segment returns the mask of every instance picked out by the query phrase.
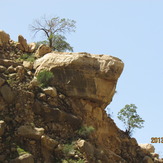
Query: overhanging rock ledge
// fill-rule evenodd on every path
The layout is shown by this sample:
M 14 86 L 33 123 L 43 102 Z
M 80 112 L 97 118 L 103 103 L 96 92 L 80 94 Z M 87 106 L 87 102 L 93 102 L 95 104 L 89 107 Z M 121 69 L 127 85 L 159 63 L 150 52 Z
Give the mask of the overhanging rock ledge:
M 86 53 L 76 53 L 56 52 L 52 52 L 54 53 L 49 53 L 45 55 L 41 58 L 37 59 L 34 64 L 34 68 L 36 69 L 36 74 L 43 69 L 47 69 L 53 72 L 54 76 L 53 82 L 51 80 L 52 85 L 53 85 L 66 94 L 66 96 L 89 100 L 99 103 L 101 105 L 108 105 L 111 101 L 115 91 L 117 81 L 123 70 L 124 65 L 122 61 L 118 58 L 107 55 L 98 55 Z

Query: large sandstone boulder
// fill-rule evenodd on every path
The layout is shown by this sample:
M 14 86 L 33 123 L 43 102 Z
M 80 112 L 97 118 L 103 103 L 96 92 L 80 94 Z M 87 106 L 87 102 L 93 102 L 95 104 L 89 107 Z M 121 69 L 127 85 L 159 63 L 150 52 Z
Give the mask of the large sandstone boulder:
M 28 44 L 29 50 L 29 52 L 32 53 L 36 50 L 36 43 L 30 43 Z
M 124 64 L 120 59 L 107 55 L 97 55 L 85 53 L 64 53 L 55 52 L 44 55 L 42 58 L 36 60 L 34 64 L 34 69 L 35 67 L 37 73 L 43 69 L 47 69 L 54 73 L 54 78 L 51 82 L 52 85 L 57 88 L 60 88 L 67 96 L 72 97 L 85 99 L 93 101 L 98 102 L 106 105 L 110 103 L 115 92 L 116 84 L 119 77 L 123 69 Z
M 17 47 L 21 50 L 25 52 L 29 52 L 28 51 L 29 48 L 26 40 L 21 34 L 20 36 L 19 34 L 18 39 Z
M 10 37 L 10 35 L 6 33 L 2 30 L 0 30 L 0 46 L 2 46 L 9 43 Z
M 38 48 L 35 54 L 36 57 L 41 57 L 46 54 L 51 52 L 52 50 L 49 46 L 42 44 L 38 47 Z

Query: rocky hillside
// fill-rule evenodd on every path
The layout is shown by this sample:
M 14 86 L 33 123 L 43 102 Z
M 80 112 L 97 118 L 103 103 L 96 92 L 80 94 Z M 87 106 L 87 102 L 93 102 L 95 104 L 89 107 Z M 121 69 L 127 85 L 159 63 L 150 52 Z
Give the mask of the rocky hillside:
M 140 147 L 137 143 L 136 139 L 130 137 L 124 132 L 118 129 L 112 118 L 108 117 L 104 109 L 110 103 L 115 92 L 117 81 L 123 70 L 123 63 L 120 59 L 106 55 L 97 55 L 86 53 L 66 53 L 54 52 L 48 47 L 44 45 L 37 47 L 35 43 L 27 44 L 27 41 L 20 35 L 17 42 L 10 40 L 10 36 L 4 32 L 0 30 L 0 162 L 3 163 L 142 163 L 163 162 L 154 151 L 153 146 L 145 145 Z

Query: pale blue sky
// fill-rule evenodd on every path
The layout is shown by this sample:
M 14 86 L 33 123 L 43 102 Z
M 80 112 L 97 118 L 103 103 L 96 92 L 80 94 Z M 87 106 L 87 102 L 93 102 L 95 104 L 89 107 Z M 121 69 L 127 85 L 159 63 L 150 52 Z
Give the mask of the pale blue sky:
M 135 104 L 138 108 L 138 112 L 145 121 L 144 128 L 136 131 L 133 136 L 137 139 L 138 143 L 151 143 L 151 137 L 163 137 L 163 114 L 163 99 L 163 35 L 163 1 L 159 0 L 88 0 L 48 0 L 44 1 L 40 0 L 30 0 L 26 1 L 18 0 L 0 0 L 0 28 L 8 32 L 13 40 L 17 41 L 17 36 L 21 34 L 30 42 L 36 41 L 42 39 L 39 35 L 34 40 L 29 30 L 29 26 L 33 21 L 35 19 L 40 17 L 45 14 L 51 16 L 58 16 L 73 19 L 77 21 L 77 28 L 75 33 L 68 35 L 68 40 L 73 47 L 75 52 L 86 52 L 98 54 L 106 54 L 118 57 L 125 63 L 125 68 L 118 82 L 117 89 L 118 93 L 114 97 L 112 102 L 109 107 L 114 114 L 113 118 L 119 127 L 123 130 L 123 124 L 116 118 L 117 112 L 127 104 Z M 153 144 L 156 148 L 156 152 L 163 154 L 163 144 Z

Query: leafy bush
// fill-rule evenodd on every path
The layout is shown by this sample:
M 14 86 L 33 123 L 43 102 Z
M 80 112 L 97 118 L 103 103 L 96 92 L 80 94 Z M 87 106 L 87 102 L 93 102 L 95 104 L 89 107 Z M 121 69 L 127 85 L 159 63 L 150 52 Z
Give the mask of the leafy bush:
M 93 132 L 94 132 L 95 128 L 94 130 L 94 127 L 90 126 L 83 126 L 82 128 L 77 131 L 78 135 L 83 138 L 88 138 L 89 135 Z
M 53 73 L 47 70 L 42 70 L 44 71 L 40 71 L 36 77 L 38 82 L 39 82 L 40 86 L 44 88 L 45 87 L 49 86 L 50 80 L 54 77 Z
M 139 129 L 143 127 L 144 120 L 137 114 L 137 107 L 133 104 L 129 104 L 131 105 L 125 105 L 125 107 L 118 112 L 118 119 L 122 121 L 124 124 L 126 129 L 126 133 L 130 136 L 131 136 L 135 128 L 139 128 Z

